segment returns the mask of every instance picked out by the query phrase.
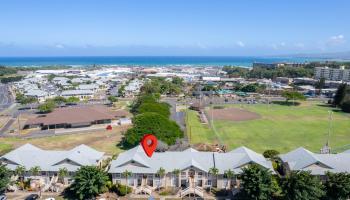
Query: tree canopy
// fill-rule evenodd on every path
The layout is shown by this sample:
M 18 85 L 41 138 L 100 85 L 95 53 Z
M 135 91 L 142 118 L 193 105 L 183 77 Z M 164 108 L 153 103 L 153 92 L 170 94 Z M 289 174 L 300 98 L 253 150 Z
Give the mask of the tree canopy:
M 51 100 L 52 101 L 48 101 L 38 106 L 38 110 L 43 113 L 48 113 L 53 111 L 56 107 L 56 106 L 55 102 Z
M 77 198 L 82 200 L 83 199 L 90 199 L 94 198 L 99 194 L 103 193 L 107 190 L 106 186 L 109 179 L 107 174 L 103 171 L 93 166 L 82 166 L 76 173 L 74 177 L 74 181 L 72 184 L 69 188 L 69 189 L 73 194 Z
M 252 164 L 247 167 L 243 168 L 243 172 L 239 175 L 239 177 L 241 181 L 242 188 L 240 192 L 240 194 L 243 198 L 255 200 L 267 200 L 272 199 L 273 193 L 274 193 L 273 186 L 273 182 L 271 172 L 257 164 Z
M 7 169 L 5 165 L 2 165 L 0 162 L 0 194 L 4 193 L 7 188 L 9 183 L 10 183 L 11 172 Z
M 283 97 L 286 98 L 286 101 L 293 100 L 304 100 L 307 98 L 304 95 L 296 91 L 284 91 L 282 94 Z
M 169 118 L 170 114 L 170 110 L 169 112 L 170 107 L 169 104 L 162 102 L 164 103 L 153 102 L 155 103 L 143 103 L 138 107 L 138 111 L 136 111 L 140 114 L 144 113 L 149 112 L 157 113 L 167 118 Z
M 162 115 L 152 112 L 147 112 L 142 114 L 136 115 L 133 120 L 133 128 L 129 129 L 125 135 L 124 141 L 124 145 L 129 147 L 136 146 L 140 141 L 145 134 L 153 134 L 160 140 L 170 145 L 175 143 L 177 138 L 183 137 L 183 134 L 179 126 L 175 122 L 170 120 Z
M 350 197 L 350 174 L 346 173 L 333 173 L 329 172 L 325 175 L 327 176 L 327 181 L 326 179 L 325 186 L 328 200 L 342 200 L 349 199 Z
M 281 179 L 281 185 L 282 191 L 286 200 L 318 200 L 325 195 L 324 189 L 322 184 L 318 177 L 317 176 L 313 176 L 310 172 L 302 171 L 298 171 L 296 172 L 292 172 L 286 177 Z

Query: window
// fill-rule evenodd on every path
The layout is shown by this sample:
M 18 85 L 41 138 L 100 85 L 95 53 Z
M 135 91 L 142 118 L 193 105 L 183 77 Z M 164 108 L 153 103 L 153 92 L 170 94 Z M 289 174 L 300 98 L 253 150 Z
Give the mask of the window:
M 207 180 L 207 185 L 210 186 L 212 185 L 212 181 L 211 180 Z
M 115 176 L 115 178 L 121 178 L 121 174 L 120 173 L 116 173 Z

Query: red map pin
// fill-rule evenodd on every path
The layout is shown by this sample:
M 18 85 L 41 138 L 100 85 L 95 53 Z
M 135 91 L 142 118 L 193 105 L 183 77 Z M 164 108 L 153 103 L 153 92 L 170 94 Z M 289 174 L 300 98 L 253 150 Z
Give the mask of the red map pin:
M 157 139 L 154 135 L 150 134 L 146 134 L 146 136 L 145 134 L 141 141 L 141 144 L 145 152 L 148 157 L 151 157 L 153 153 L 156 149 L 157 145 Z

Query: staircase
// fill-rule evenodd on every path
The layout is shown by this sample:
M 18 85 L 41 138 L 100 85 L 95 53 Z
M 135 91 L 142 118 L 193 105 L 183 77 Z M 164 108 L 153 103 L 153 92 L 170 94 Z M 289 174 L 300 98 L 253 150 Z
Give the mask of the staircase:
M 147 186 L 141 186 L 137 187 L 134 191 L 135 194 L 145 193 L 149 195 L 151 195 L 152 191 L 152 188 L 150 186 L 146 185 Z
M 204 190 L 200 187 L 197 186 L 193 187 L 188 187 L 185 189 L 180 191 L 180 197 L 183 197 L 190 194 L 195 194 L 203 198 L 204 198 Z
M 49 189 L 52 185 L 52 184 L 57 182 L 58 178 L 58 176 L 54 176 L 50 179 L 52 180 L 47 184 L 45 184 L 45 186 L 40 190 L 43 192 L 48 191 L 46 190 L 50 190 Z

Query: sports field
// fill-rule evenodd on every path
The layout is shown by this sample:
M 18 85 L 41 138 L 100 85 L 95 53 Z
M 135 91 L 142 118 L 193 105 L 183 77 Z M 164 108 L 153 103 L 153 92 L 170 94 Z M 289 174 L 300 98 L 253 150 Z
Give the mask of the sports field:
M 328 111 L 332 109 L 319 102 L 304 102 L 297 106 L 271 105 L 269 106 L 261 104 L 249 105 L 230 105 L 229 111 L 234 115 L 236 110 L 231 108 L 241 109 L 250 113 L 255 113 L 258 117 L 245 120 L 234 120 L 238 117 L 233 115 L 232 120 L 228 120 L 228 112 L 224 112 L 226 108 L 221 111 L 214 110 L 213 125 L 214 129 L 208 125 L 200 123 L 195 111 L 188 111 L 188 116 L 187 123 L 189 128 L 188 133 L 192 143 L 217 143 L 221 142 L 227 145 L 229 149 L 244 145 L 256 151 L 261 152 L 267 149 L 275 149 L 281 152 L 286 152 L 301 146 L 316 152 L 326 143 L 328 132 L 329 122 Z M 330 145 L 335 150 L 346 145 L 350 145 L 350 115 L 334 110 L 332 128 L 330 139 Z M 212 115 L 211 111 L 207 108 L 208 117 Z M 237 113 L 242 115 L 242 112 Z

